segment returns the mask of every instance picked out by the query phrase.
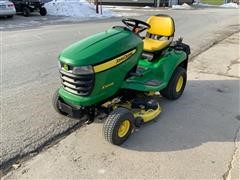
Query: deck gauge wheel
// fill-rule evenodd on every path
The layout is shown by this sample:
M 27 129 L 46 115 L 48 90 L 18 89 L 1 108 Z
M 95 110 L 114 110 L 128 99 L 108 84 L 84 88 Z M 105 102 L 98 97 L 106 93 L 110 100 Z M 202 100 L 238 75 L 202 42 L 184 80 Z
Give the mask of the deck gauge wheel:
M 107 118 L 103 126 L 103 135 L 107 141 L 115 145 L 120 145 L 128 139 L 132 132 L 134 125 L 134 116 L 128 109 L 120 107 L 112 111 Z

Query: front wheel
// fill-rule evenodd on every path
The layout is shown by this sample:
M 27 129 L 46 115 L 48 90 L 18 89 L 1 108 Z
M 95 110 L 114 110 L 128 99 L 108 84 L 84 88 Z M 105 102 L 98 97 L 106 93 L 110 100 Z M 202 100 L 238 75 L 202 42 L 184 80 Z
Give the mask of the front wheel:
M 59 96 L 58 91 L 57 89 L 53 95 L 52 102 L 54 108 L 56 112 L 62 115 L 65 115 L 66 117 L 67 113 L 65 113 L 62 111 L 61 110 L 59 107 L 59 103 L 58 102 L 60 97 Z
M 187 74 L 186 69 L 180 66 L 178 67 L 177 67 L 172 76 L 168 84 L 168 86 L 161 91 L 160 92 L 162 96 L 166 98 L 171 100 L 175 100 L 179 98 L 182 94 L 185 88 L 186 83 L 187 79 Z
M 110 113 L 103 126 L 103 135 L 108 142 L 115 145 L 120 145 L 127 140 L 130 135 L 131 135 L 133 128 L 134 117 L 133 115 L 128 109 L 120 107 L 114 110 Z
M 40 10 L 40 15 L 42 16 L 46 16 L 47 15 L 47 11 L 45 7 L 41 7 Z

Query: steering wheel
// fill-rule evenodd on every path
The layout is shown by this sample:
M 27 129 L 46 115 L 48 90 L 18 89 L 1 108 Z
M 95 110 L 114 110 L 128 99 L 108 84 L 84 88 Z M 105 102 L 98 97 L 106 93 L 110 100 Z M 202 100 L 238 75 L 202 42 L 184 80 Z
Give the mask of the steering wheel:
M 135 19 L 125 18 L 127 19 L 122 19 L 122 21 L 125 25 L 131 29 L 131 31 L 138 34 L 146 30 L 147 28 L 148 30 L 151 26 L 147 23 L 146 22 Z

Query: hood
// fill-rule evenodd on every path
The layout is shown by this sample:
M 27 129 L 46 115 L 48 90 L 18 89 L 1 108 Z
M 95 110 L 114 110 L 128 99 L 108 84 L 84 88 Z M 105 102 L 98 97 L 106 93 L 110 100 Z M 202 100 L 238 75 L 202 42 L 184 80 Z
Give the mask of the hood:
M 115 57 L 129 50 L 137 47 L 142 42 L 141 38 L 130 31 L 123 28 L 112 28 L 108 30 L 89 37 L 78 42 L 73 44 L 65 49 L 59 56 L 60 61 L 75 66 L 94 65 Z

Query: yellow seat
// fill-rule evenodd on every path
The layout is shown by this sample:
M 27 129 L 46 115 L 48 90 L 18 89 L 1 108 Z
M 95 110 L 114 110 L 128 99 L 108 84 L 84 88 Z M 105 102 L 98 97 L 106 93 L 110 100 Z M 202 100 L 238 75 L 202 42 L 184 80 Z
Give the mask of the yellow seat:
M 148 29 L 147 34 L 144 40 L 144 51 L 152 52 L 161 50 L 168 46 L 169 46 L 172 41 L 174 35 L 175 29 L 174 23 L 173 19 L 169 16 L 165 15 L 157 15 L 155 16 L 151 16 L 147 21 L 148 25 L 149 23 L 151 27 Z
M 172 42 L 168 40 L 156 40 L 149 38 L 146 37 L 143 41 L 144 41 L 144 50 L 147 51 L 151 52 L 156 51 L 158 51 L 165 48 L 166 47 Z

